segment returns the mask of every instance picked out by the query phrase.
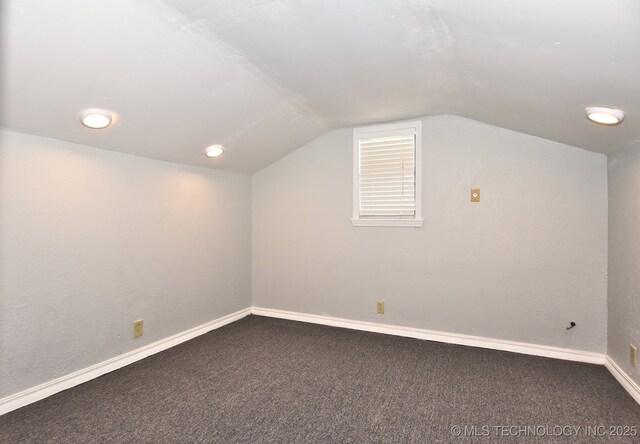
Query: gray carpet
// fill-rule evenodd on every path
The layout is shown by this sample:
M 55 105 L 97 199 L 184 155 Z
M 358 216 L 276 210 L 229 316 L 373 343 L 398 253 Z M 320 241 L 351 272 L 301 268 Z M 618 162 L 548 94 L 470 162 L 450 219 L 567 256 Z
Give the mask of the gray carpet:
M 251 316 L 82 385 L 0 417 L 0 443 L 236 443 L 414 442 L 419 443 L 525 442 L 640 443 L 640 437 L 612 436 L 609 426 L 640 426 L 640 408 L 603 367 L 529 356 Z M 592 437 L 583 432 L 569 436 L 553 436 L 568 433 L 568 426 L 593 426 Z M 450 432 L 453 426 L 467 426 L 467 435 L 475 431 L 477 436 L 455 436 Z M 531 426 L 526 432 L 497 426 Z

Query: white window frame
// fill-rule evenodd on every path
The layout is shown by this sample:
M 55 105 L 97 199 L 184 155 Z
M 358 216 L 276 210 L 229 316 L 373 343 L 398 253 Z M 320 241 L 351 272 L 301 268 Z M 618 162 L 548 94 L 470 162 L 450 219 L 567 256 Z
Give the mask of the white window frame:
M 414 121 L 377 125 L 354 128 L 353 133 L 353 211 L 352 224 L 357 227 L 365 226 L 388 227 L 419 227 L 423 226 L 421 198 L 422 184 L 421 178 L 422 164 L 422 121 Z M 413 130 L 415 137 L 415 215 L 411 217 L 360 217 L 360 164 L 359 141 L 363 136 L 370 137 L 383 137 L 391 132 Z

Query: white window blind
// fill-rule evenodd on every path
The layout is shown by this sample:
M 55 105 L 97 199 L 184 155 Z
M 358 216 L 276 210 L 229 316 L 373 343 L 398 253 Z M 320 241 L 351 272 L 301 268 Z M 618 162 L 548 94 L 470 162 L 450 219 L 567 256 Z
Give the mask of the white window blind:
M 359 214 L 360 218 L 377 217 L 416 217 L 416 134 L 398 134 L 386 136 L 369 138 L 363 137 L 358 139 L 359 159 Z

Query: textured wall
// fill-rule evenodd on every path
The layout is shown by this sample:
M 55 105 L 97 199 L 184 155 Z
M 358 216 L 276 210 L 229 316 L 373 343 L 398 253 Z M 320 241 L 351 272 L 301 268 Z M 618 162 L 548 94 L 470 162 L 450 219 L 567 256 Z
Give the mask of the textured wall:
M 223 172 L 156 161 L 24 134 L 2 131 L 0 135 L 1 156 L 0 275 L 0 397 L 19 391 L 188 329 L 251 305 L 251 180 L 249 175 Z M 132 339 L 132 321 L 138 318 L 145 319 L 144 337 Z
M 350 221 L 352 210 L 352 129 L 334 130 L 253 175 L 253 303 L 257 306 L 467 334 L 598 352 L 606 350 L 607 173 L 605 156 L 461 118 L 440 116 L 423 119 L 423 210 L 425 222 L 422 228 L 353 227 Z M 469 188 L 481 187 L 482 203 L 469 203 Z M 375 315 L 375 300 L 386 300 L 386 315 Z M 564 328 L 574 319 L 579 326 L 568 332 Z
M 632 366 L 629 359 L 629 348 L 632 343 L 640 348 L 640 182 L 640 143 L 632 147 L 612 154 L 608 160 L 609 177 L 609 256 L 608 301 L 608 354 L 618 365 L 634 379 L 640 385 L 640 370 Z

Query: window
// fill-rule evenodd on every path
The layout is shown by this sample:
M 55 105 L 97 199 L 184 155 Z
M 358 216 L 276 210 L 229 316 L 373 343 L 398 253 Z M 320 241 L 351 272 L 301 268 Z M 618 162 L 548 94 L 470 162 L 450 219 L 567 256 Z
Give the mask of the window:
M 364 127 L 354 129 L 354 183 L 353 226 L 397 226 L 420 227 L 422 223 L 420 192 L 421 146 L 421 121 L 408 122 Z

